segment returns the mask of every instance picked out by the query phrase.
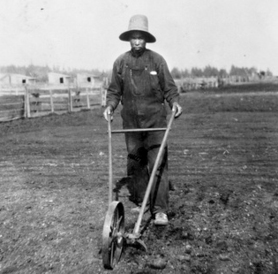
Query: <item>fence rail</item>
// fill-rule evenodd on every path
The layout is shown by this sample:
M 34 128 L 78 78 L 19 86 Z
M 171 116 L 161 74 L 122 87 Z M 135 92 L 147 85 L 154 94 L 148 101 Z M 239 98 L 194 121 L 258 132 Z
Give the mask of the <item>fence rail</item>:
M 105 104 L 106 91 L 104 87 L 78 87 L 66 87 L 58 89 L 54 87 L 39 87 L 24 85 L 22 90 L 17 90 L 15 94 L 12 90 L 8 96 L 6 90 L 4 95 L 0 93 L 0 122 L 13 120 L 25 117 L 28 118 L 46 115 L 50 113 L 55 113 L 72 112 L 104 106 Z

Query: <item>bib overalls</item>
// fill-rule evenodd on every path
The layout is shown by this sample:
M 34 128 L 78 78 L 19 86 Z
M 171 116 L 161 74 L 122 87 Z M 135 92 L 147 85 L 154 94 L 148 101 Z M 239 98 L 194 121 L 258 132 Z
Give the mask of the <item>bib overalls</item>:
M 122 78 L 123 89 L 122 98 L 122 103 L 123 107 L 121 113 L 123 121 L 123 129 L 140 128 L 158 128 L 167 126 L 167 114 L 164 102 L 163 94 L 160 87 L 158 75 L 153 58 L 149 55 L 144 55 L 140 58 L 134 58 L 130 55 L 123 65 Z M 145 190 L 153 167 L 164 135 L 164 131 L 159 131 L 155 132 L 142 132 L 126 133 L 125 137 L 128 154 L 127 165 L 127 175 L 133 179 L 134 185 L 133 187 L 134 191 L 135 202 L 139 204 L 143 199 Z M 168 177 L 167 148 L 166 146 L 163 157 L 160 160 L 159 166 L 151 193 L 150 200 L 150 207 L 152 214 L 159 212 L 166 212 L 168 207 L 169 193 L 168 195 L 169 186 Z

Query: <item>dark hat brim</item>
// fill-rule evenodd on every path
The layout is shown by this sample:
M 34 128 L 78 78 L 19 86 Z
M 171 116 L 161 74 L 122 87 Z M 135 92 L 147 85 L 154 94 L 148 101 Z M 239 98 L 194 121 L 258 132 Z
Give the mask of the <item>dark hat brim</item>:
M 140 30 L 131 30 L 127 31 L 123 33 L 119 36 L 119 39 L 123 41 L 130 41 L 131 32 L 132 34 L 134 31 L 138 31 L 143 33 L 145 37 L 146 41 L 146 42 L 151 43 L 152 43 L 156 42 L 156 38 L 151 34 L 148 32 L 147 32 Z

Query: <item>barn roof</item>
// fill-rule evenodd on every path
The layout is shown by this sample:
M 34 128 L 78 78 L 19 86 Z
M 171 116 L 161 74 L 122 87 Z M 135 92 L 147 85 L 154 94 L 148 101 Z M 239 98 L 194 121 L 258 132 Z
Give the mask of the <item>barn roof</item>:
M 72 78 L 72 76 L 60 73 L 53 72 L 49 72 L 48 75 L 53 75 L 54 76 L 68 78 Z
M 36 79 L 37 78 L 21 74 L 9 73 L 0 73 L 0 81 L 6 78 L 11 76 L 14 77 L 22 78 L 32 80 L 32 79 Z

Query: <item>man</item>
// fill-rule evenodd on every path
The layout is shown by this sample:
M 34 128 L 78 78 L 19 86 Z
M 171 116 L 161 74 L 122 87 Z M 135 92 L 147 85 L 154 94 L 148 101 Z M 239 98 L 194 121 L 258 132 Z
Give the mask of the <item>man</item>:
M 113 113 L 121 101 L 122 109 L 121 113 L 124 129 L 144 128 L 159 128 L 167 126 L 167 112 L 164 103 L 166 100 L 170 107 L 176 111 L 175 117 L 177 117 L 182 113 L 182 109 L 178 102 L 179 98 L 178 90 L 169 71 L 167 64 L 163 57 L 156 53 L 146 48 L 146 43 L 152 43 L 157 40 L 148 30 L 148 20 L 146 16 L 142 15 L 135 15 L 130 19 L 128 31 L 124 32 L 119 36 L 120 40 L 130 42 L 131 50 L 118 57 L 114 63 L 111 82 L 107 92 L 107 106 L 104 112 L 104 116 L 108 121 L 108 114 L 112 118 Z M 144 191 L 153 167 L 165 132 L 163 131 L 156 131 L 148 132 L 134 132 L 125 134 L 125 138 L 128 155 L 127 175 L 135 182 L 134 188 L 138 198 L 138 204 L 143 201 Z M 150 207 L 154 220 L 154 225 L 168 225 L 168 219 L 167 214 L 169 195 L 169 188 L 167 158 L 167 146 L 159 164 L 153 188 L 150 197 Z

